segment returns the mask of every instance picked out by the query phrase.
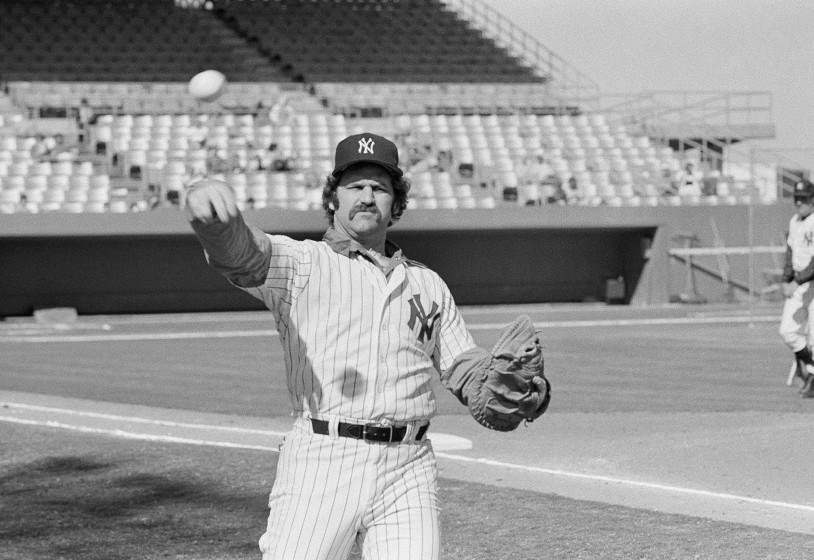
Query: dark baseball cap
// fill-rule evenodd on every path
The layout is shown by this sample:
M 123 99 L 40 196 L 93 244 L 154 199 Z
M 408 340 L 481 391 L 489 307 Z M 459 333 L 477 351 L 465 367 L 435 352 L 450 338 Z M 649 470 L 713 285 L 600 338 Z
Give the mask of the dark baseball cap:
M 402 176 L 403 172 L 398 166 L 399 159 L 397 146 L 391 141 L 381 136 L 367 132 L 346 137 L 337 144 L 334 161 L 335 165 L 331 175 L 338 178 L 344 170 L 353 165 L 360 163 L 371 163 L 383 167 L 392 175 L 398 177 Z
M 814 198 L 814 183 L 808 180 L 803 180 L 799 181 L 795 184 L 794 189 L 793 195 L 795 199 L 801 199 L 801 200 Z

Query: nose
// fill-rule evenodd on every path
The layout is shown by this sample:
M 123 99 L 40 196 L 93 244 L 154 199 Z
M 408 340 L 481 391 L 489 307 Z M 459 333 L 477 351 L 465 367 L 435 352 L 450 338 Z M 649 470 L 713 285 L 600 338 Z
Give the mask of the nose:
M 363 203 L 370 204 L 374 202 L 373 189 L 372 185 L 365 185 L 361 190 L 359 198 Z

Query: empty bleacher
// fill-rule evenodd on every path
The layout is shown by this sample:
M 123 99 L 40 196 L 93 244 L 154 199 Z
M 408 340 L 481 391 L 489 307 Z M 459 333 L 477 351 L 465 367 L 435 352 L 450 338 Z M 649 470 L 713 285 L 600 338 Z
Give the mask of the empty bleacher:
M 310 83 L 333 82 L 542 82 L 541 78 L 437 0 L 364 0 L 344 1 L 320 0 L 305 2 L 269 2 L 249 0 L 216 0 L 214 4 L 216 14 L 285 68 L 296 79 Z
M 237 81 L 270 81 L 284 79 L 267 59 L 249 46 L 208 12 L 177 7 L 172 0 L 3 0 L 0 4 L 0 72 L 4 81 L 88 81 L 161 82 L 186 81 L 194 72 L 213 67 L 229 68 L 230 76 Z

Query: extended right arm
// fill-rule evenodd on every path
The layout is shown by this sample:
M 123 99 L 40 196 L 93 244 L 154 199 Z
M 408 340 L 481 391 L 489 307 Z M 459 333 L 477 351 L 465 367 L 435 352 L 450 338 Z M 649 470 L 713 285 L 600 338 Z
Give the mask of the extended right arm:
M 209 264 L 234 284 L 245 288 L 261 286 L 265 281 L 272 253 L 271 242 L 263 231 L 246 223 L 237 207 L 234 193 L 224 182 L 211 180 L 203 180 L 192 186 L 187 194 L 186 207 L 190 223 L 206 253 Z

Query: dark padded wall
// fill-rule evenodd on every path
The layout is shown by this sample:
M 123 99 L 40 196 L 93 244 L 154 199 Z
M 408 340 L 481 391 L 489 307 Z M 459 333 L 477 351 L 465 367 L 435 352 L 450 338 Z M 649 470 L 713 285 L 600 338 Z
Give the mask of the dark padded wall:
M 748 207 L 596 208 L 572 207 L 521 208 L 459 212 L 411 211 L 389 234 L 410 257 L 423 262 L 442 275 L 460 304 L 573 302 L 605 299 L 608 279 L 623 277 L 625 290 L 623 301 L 638 305 L 666 303 L 683 285 L 686 269 L 667 255 L 669 248 L 681 246 L 675 235 L 686 232 L 698 233 L 700 246 L 714 246 L 711 225 L 714 220 L 726 246 L 744 246 L 749 240 Z M 146 213 L 83 215 L 54 214 L 7 215 L 0 218 L 0 316 L 27 315 L 39 307 L 71 306 L 86 314 L 262 309 L 259 302 L 230 286 L 205 264 L 201 250 L 181 212 L 171 210 Z M 320 238 L 327 222 L 321 212 L 292 212 L 268 210 L 247 213 L 247 220 L 270 232 L 278 232 L 297 238 Z M 790 204 L 754 207 L 752 241 L 758 245 L 778 245 L 793 210 Z M 731 258 L 732 275 L 743 281 L 746 258 Z M 757 261 L 758 270 L 774 263 L 768 254 Z M 715 268 L 715 259 L 708 256 L 704 262 Z
M 180 234 L 171 236 L 85 237 L 42 237 L 0 240 L 0 284 L 2 291 L 0 315 L 28 315 L 36 308 L 70 306 L 85 314 L 197 311 L 263 309 L 258 301 L 234 288 L 206 265 L 200 247 L 194 237 Z M 392 237 L 409 256 L 430 266 L 444 278 L 460 304 L 582 301 L 588 299 L 604 300 L 604 281 L 624 274 L 634 280 L 643 265 L 640 247 L 642 237 L 651 234 L 645 230 L 574 230 L 524 230 L 505 232 L 485 231 L 466 231 L 438 233 L 404 232 Z M 305 233 L 288 233 L 294 237 L 305 238 Z

